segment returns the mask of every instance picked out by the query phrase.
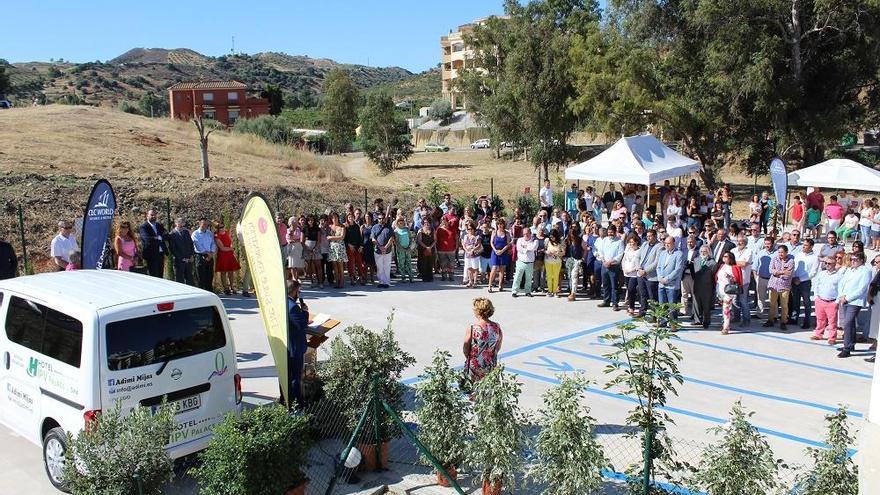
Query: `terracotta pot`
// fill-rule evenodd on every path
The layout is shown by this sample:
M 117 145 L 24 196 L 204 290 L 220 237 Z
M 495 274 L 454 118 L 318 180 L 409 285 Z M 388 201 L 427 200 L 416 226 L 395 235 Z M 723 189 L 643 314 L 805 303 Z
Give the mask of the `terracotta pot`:
M 294 487 L 287 490 L 284 495 L 304 495 L 307 487 L 310 481 L 309 479 L 305 479 L 298 485 Z
M 482 487 L 482 495 L 500 495 L 502 490 L 502 484 L 501 480 L 497 480 L 494 483 L 484 479 Z
M 376 465 L 375 446 L 374 444 L 357 444 L 356 447 L 362 454 L 362 461 L 358 467 L 358 471 L 363 472 L 369 472 L 376 471 L 377 467 Z M 382 442 L 380 449 L 380 454 L 381 464 L 383 468 L 387 468 L 388 464 L 389 442 Z
M 437 480 L 438 485 L 445 487 L 450 487 L 451 485 L 447 479 L 440 472 L 436 472 Z M 454 467 L 446 467 L 446 470 L 453 479 L 457 480 L 457 469 Z

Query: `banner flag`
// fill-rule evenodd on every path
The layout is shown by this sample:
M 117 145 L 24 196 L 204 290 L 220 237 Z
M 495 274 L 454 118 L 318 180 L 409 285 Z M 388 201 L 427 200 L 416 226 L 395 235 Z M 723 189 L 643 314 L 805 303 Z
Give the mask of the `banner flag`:
M 274 218 L 264 197 L 257 193 L 252 193 L 245 201 L 240 223 L 245 252 L 271 351 L 276 367 L 280 386 L 285 404 L 290 407 L 288 368 L 288 320 L 286 284 L 283 265 Z
M 94 186 L 89 197 L 84 214 L 82 231 L 81 248 L 81 269 L 101 269 L 109 255 L 111 245 L 109 236 L 116 211 L 116 198 L 110 183 L 104 179 L 100 179 Z
M 777 200 L 779 216 L 780 219 L 784 218 L 787 207 L 786 203 L 787 199 L 787 189 L 788 181 L 785 163 L 779 157 L 772 159 L 769 169 L 774 192 Z

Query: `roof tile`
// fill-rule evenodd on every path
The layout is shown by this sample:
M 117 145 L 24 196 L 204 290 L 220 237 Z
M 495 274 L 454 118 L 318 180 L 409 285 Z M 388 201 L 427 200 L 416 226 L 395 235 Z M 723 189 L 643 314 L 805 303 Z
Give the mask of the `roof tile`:
M 196 81 L 192 82 L 180 82 L 174 84 L 167 89 L 171 90 L 209 89 L 246 89 L 247 87 L 244 83 L 237 81 Z

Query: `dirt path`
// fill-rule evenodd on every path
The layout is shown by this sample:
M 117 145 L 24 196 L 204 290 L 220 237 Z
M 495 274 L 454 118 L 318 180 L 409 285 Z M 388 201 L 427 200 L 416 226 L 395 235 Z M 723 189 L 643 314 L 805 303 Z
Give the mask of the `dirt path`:
M 368 182 L 372 175 L 369 169 L 370 164 L 368 158 L 361 153 L 348 155 L 340 167 L 345 176 L 360 181 Z

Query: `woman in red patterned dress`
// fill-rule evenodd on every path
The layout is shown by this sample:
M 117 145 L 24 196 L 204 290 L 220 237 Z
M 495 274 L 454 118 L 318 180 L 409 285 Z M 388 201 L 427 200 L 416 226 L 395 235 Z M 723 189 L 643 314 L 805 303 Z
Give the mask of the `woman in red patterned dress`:
M 465 372 L 471 383 L 475 383 L 488 374 L 497 364 L 497 357 L 501 347 L 503 336 L 501 327 L 496 323 L 488 319 L 494 314 L 494 308 L 490 300 L 483 298 L 476 298 L 473 302 L 473 312 L 478 322 L 471 325 L 466 332 L 463 350 L 466 359 Z
M 233 292 L 234 274 L 239 271 L 240 265 L 234 254 L 231 237 L 223 222 L 219 221 L 215 223 L 215 241 L 217 249 L 217 255 L 215 265 L 215 271 L 220 274 L 220 280 L 226 295 L 231 295 Z

